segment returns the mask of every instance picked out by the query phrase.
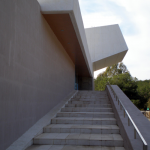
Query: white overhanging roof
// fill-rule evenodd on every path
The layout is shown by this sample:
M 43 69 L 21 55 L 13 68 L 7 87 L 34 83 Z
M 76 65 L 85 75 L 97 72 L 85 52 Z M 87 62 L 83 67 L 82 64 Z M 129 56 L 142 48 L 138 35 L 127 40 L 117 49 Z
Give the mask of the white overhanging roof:
M 41 7 L 41 10 L 42 14 L 69 14 L 70 18 L 71 18 L 72 24 L 76 33 L 77 38 L 80 45 L 81 50 L 83 55 L 88 69 L 91 76 L 92 78 L 93 76 L 93 68 L 89 51 L 86 38 L 85 32 L 83 24 L 83 22 L 80 9 L 78 0 L 38 0 L 39 3 Z
M 89 28 L 85 29 L 86 33 L 87 40 L 92 62 L 93 62 L 93 70 L 95 71 L 103 68 L 114 64 L 122 61 L 124 57 L 128 50 L 128 48 L 125 41 L 120 29 L 118 25 L 111 25 L 107 26 L 104 26 L 92 28 Z
M 119 62 L 122 61 L 125 55 L 128 50 L 128 48 L 118 25 L 112 25 L 99 27 L 84 29 L 82 18 L 81 14 L 78 0 L 38 0 L 39 3 L 41 7 L 41 11 L 43 15 L 62 14 L 69 14 L 72 23 L 73 29 L 75 32 L 77 39 L 78 42 L 76 43 L 80 45 L 80 49 L 78 46 L 75 58 L 71 55 L 69 56 L 76 60 L 75 61 L 75 66 L 81 66 L 82 67 L 78 67 L 80 71 L 82 70 L 81 74 L 87 70 L 88 70 L 90 76 L 92 77 L 93 75 L 93 71 L 95 71 L 111 65 Z M 67 39 L 67 35 L 71 38 L 75 38 L 75 36 L 71 35 L 73 37 L 70 37 L 70 34 L 66 32 L 65 36 L 64 37 L 59 33 L 57 32 L 61 29 L 59 27 L 55 30 L 54 24 L 52 25 L 54 33 L 56 32 L 56 37 L 57 35 L 59 40 L 60 39 Z M 63 19 L 62 24 L 57 21 L 55 24 L 66 25 Z M 70 51 L 76 46 L 74 44 L 73 47 L 69 47 Z M 62 41 L 62 43 L 64 46 L 66 41 Z M 47 19 L 47 20 L 49 23 L 53 21 Z M 85 60 L 82 64 L 81 58 Z M 83 51 L 81 52 L 83 56 L 81 57 L 81 55 L 79 51 Z M 83 68 L 88 68 L 86 69 L 83 72 Z M 66 45 L 66 51 L 68 47 Z M 80 61 L 78 59 L 80 56 Z M 59 38 L 60 35 L 61 38 Z

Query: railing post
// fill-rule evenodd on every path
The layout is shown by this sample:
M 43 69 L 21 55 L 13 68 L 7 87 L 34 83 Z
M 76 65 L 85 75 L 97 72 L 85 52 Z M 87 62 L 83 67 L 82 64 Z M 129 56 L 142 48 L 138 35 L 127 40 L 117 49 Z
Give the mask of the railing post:
M 124 119 L 125 117 L 125 109 L 124 111 Z
M 115 99 L 115 94 L 113 90 L 114 97 Z
M 143 150 L 148 150 L 148 146 L 144 144 L 143 145 Z
M 119 104 L 119 98 L 118 100 L 118 106 Z
M 136 129 L 134 127 L 134 139 L 136 139 Z
M 130 120 L 128 116 L 128 126 L 130 126 Z
M 120 102 L 120 110 L 122 110 L 122 106 Z

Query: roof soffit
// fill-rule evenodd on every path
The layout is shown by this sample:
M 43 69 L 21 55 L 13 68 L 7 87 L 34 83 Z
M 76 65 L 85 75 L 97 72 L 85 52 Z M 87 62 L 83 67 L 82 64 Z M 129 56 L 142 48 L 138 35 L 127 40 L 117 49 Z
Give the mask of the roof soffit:
M 55 34 L 61 43 L 64 47 L 68 54 L 71 58 L 77 67 L 79 72 L 79 74 L 87 76 L 93 76 L 93 68 L 89 51 L 88 47 L 84 28 L 79 5 L 78 0 L 38 0 L 39 3 L 41 7 L 41 11 L 43 15 Z M 61 26 L 66 26 L 69 30 L 66 29 L 64 33 L 64 37 L 60 32 L 60 34 L 57 32 L 63 30 Z M 71 42 L 68 42 L 67 38 L 71 41 L 71 37 L 73 43 L 71 48 Z M 70 45 L 68 44 L 66 43 L 70 43 Z M 74 38 L 74 43 L 73 41 Z

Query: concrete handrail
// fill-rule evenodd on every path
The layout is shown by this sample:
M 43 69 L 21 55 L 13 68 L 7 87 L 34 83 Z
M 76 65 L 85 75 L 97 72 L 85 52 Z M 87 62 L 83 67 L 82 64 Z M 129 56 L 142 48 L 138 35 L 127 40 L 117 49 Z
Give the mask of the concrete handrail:
M 118 106 L 120 103 L 120 107 L 121 111 L 123 107 L 124 111 L 124 119 L 126 114 L 127 114 L 128 118 L 128 126 L 130 126 L 130 121 L 134 127 L 134 137 L 136 140 L 136 131 L 138 133 L 143 143 L 143 150 L 148 150 L 148 145 L 146 141 L 139 130 L 135 124 L 133 120 L 129 114 L 125 107 L 118 97 L 116 93 L 112 87 L 109 82 L 107 84 L 110 88 L 114 96 L 114 99 L 115 97 L 117 102 L 118 100 Z

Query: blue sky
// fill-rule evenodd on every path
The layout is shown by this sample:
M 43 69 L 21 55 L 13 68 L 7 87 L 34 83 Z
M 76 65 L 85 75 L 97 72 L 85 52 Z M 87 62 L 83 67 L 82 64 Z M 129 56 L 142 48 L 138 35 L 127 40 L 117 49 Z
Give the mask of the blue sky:
M 120 27 L 124 36 L 129 49 L 129 50 L 123 61 L 125 65 L 126 65 L 132 76 L 136 77 L 140 80 L 150 79 L 150 16 L 150 0 L 96 0 L 79 0 L 82 15 L 85 29 L 86 28 L 114 24 L 119 24 Z M 95 72 L 95 78 L 98 73 L 102 71 L 102 70 Z

